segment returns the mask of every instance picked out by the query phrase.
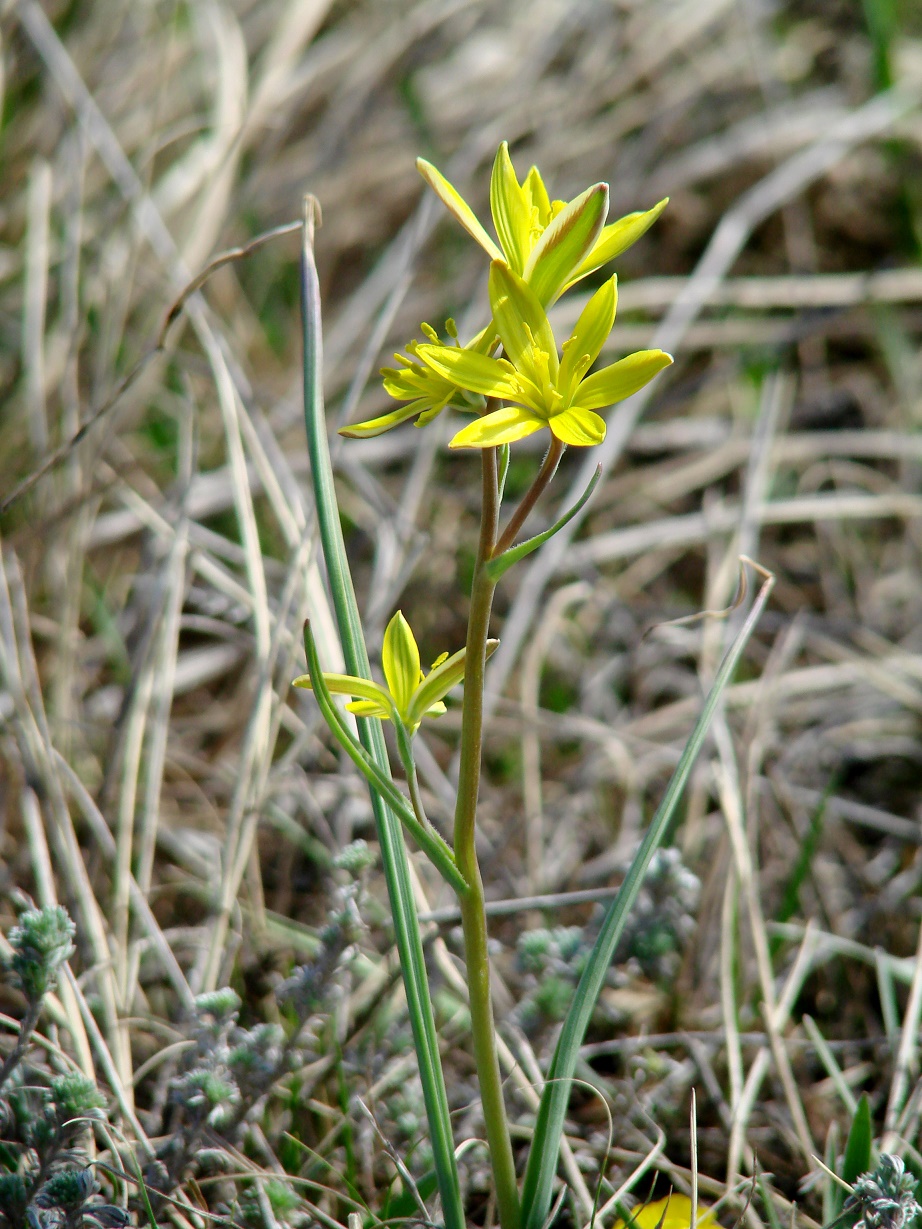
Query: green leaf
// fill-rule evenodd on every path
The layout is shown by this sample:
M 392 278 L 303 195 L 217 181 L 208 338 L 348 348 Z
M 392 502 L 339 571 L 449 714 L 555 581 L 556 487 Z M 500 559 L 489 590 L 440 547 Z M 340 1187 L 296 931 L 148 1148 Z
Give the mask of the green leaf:
M 453 1131 L 405 843 L 399 821 L 375 790 L 371 797 L 394 924 L 394 931 L 419 1069 L 444 1220 L 446 1229 L 467 1229 L 454 1149 Z M 342 527 L 336 500 L 322 390 L 322 335 L 319 284 L 313 251 L 313 203 L 306 200 L 301 263 L 305 421 L 318 529 L 348 672 L 370 678 L 369 662 L 343 539 Z M 359 735 L 363 746 L 382 773 L 390 773 L 381 723 L 359 719 Z
M 608 186 L 602 182 L 587 189 L 567 205 L 550 223 L 533 249 L 525 266 L 523 275 L 535 292 L 542 305 L 546 307 L 555 301 L 600 236 L 608 209 Z
M 870 1107 L 867 1095 L 862 1093 L 850 1128 L 843 1160 L 841 1178 L 851 1186 L 863 1174 L 872 1169 L 872 1124 Z
M 421 360 L 436 373 L 461 387 L 485 396 L 512 397 L 516 395 L 517 386 L 509 365 L 488 356 L 456 347 L 429 345 L 419 345 L 417 353 Z
M 525 193 L 518 182 L 508 150 L 508 144 L 504 140 L 499 147 L 494 161 L 490 187 L 490 203 L 495 228 L 509 265 L 518 273 L 522 272 L 531 247 L 531 209 Z
M 672 357 L 660 350 L 647 350 L 636 352 L 597 372 L 582 381 L 571 401 L 571 408 L 597 410 L 611 405 L 632 395 L 649 383 L 657 373 L 674 362 Z
M 498 501 L 501 505 L 503 499 L 505 484 L 509 469 L 511 453 L 509 444 L 506 443 L 499 446 L 498 469 Z
M 489 295 L 495 324 L 508 357 L 516 367 L 528 362 L 530 353 L 535 346 L 548 354 L 552 379 L 556 379 L 558 368 L 557 346 L 545 311 L 531 287 L 523 279 L 501 262 L 492 262 L 489 279 Z
M 487 233 L 471 209 L 456 190 L 433 165 L 421 158 L 417 158 L 417 168 L 424 179 L 446 206 L 455 218 L 489 255 L 491 259 L 503 259 L 503 254 Z
M 749 614 L 722 663 L 665 794 L 618 893 L 609 908 L 581 978 L 560 1035 L 542 1095 L 525 1174 L 522 1203 L 522 1229 L 543 1229 L 550 1211 L 552 1191 L 574 1072 L 583 1038 L 623 930 L 644 881 L 651 860 L 667 834 L 685 786 L 708 731 L 713 716 L 766 603 L 774 583 L 773 575 L 765 579 Z
M 601 476 L 602 468 L 600 464 L 596 470 L 585 491 L 576 503 L 547 530 L 513 547 L 492 559 L 486 565 L 486 571 L 491 580 L 496 581 L 514 564 L 531 553 L 563 528 L 582 508 L 591 496 Z

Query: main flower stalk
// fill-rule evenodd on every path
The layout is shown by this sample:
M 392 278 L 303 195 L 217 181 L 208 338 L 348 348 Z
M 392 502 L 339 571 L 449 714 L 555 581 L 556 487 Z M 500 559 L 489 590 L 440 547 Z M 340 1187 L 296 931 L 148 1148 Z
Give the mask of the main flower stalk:
M 454 824 L 455 858 L 470 891 L 460 899 L 474 1054 L 480 1089 L 501 1229 L 519 1229 L 521 1217 L 514 1162 L 498 1060 L 491 993 L 487 927 L 483 884 L 475 845 L 476 817 L 481 771 L 484 684 L 489 624 L 495 587 L 485 568 L 495 549 L 498 531 L 499 503 L 496 449 L 482 450 L 483 499 L 480 537 L 473 581 L 468 627 L 458 789 Z

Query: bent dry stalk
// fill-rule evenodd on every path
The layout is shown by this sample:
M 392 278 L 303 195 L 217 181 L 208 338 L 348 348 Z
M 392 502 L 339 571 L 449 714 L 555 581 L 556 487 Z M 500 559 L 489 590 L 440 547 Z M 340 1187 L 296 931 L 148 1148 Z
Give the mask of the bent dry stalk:
M 654 853 L 665 837 L 708 724 L 765 603 L 773 581 L 766 578 L 749 617 L 727 655 L 669 788 L 606 919 L 566 1019 L 545 1087 L 520 1192 L 500 1075 L 491 994 L 484 892 L 475 839 L 483 746 L 483 703 L 486 660 L 497 642 L 488 637 L 495 588 L 506 571 L 561 529 L 590 497 L 598 472 L 579 501 L 545 531 L 519 542 L 518 537 L 553 478 L 566 446 L 585 447 L 602 442 L 607 426 L 598 411 L 635 393 L 673 360 L 660 350 L 641 351 L 592 371 L 615 322 L 618 283 L 613 275 L 592 295 L 560 352 L 546 310 L 568 289 L 622 252 L 651 226 L 667 202 L 607 224 L 608 185 L 595 184 L 569 202 L 552 201 L 535 166 L 520 183 L 504 142 L 494 160 L 489 196 L 497 243 L 455 189 L 427 161 L 418 163 L 423 178 L 489 257 L 489 318 L 469 343 L 461 345 L 453 321 L 446 322 L 447 344 L 429 324 L 421 326 L 427 342 L 412 341 L 383 374 L 385 391 L 402 405 L 389 413 L 342 429 L 351 438 L 377 435 L 412 419 L 420 428 L 448 409 L 474 416 L 449 442 L 453 449 L 477 448 L 481 454 L 481 522 L 465 646 L 422 672 L 416 640 L 400 611 L 389 623 L 381 655 L 385 686 L 372 680 L 342 536 L 322 409 L 319 299 L 313 257 L 313 212 L 307 211 L 303 252 L 305 407 L 319 530 L 349 674 L 323 673 L 309 627 L 305 639 L 309 670 L 295 684 L 313 689 L 332 733 L 370 784 L 423 1085 L 444 1221 L 452 1229 L 464 1223 L 445 1087 L 400 824 L 455 891 L 460 905 L 469 990 L 472 1040 L 501 1229 L 542 1229 L 549 1217 L 566 1112 L 578 1051 L 617 942 Z M 463 681 L 464 689 L 453 843 L 450 847 L 426 818 L 413 755 L 413 738 L 423 720 L 443 712 L 447 692 Z M 511 444 L 547 427 L 549 448 L 527 491 L 502 524 L 504 487 Z M 392 722 L 408 795 L 392 779 L 380 727 L 382 721 Z M 348 695 L 360 729 L 357 741 L 336 707 L 333 695 Z

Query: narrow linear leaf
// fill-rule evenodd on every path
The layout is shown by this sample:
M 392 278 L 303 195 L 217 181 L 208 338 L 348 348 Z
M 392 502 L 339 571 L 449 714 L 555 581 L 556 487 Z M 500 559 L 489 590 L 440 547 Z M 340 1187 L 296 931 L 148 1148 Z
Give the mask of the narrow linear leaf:
M 869 1102 L 866 1094 L 862 1093 L 850 1128 L 844 1155 L 841 1176 L 849 1185 L 853 1185 L 858 1177 L 872 1169 L 872 1122 Z
M 452 1124 L 406 850 L 399 821 L 374 790 L 372 801 L 393 918 L 395 935 L 425 1103 L 445 1229 L 465 1229 L 465 1216 L 455 1155 Z M 370 667 L 346 552 L 335 493 L 322 391 L 322 337 L 319 283 L 313 250 L 315 202 L 306 198 L 300 268 L 302 311 L 305 420 L 318 529 L 348 672 L 370 678 Z M 361 744 L 382 772 L 390 772 L 382 729 L 377 720 L 358 720 Z
M 522 1221 L 524 1229 L 542 1229 L 548 1216 L 572 1082 L 580 1046 L 626 922 L 639 893 L 653 855 L 662 844 L 717 707 L 769 597 L 775 576 L 767 575 L 746 620 L 723 661 L 667 790 L 619 891 L 610 906 L 564 1022 L 541 1099 L 523 1186 Z
M 599 464 L 583 494 L 576 503 L 547 530 L 513 547 L 492 559 L 486 565 L 486 571 L 491 580 L 496 581 L 513 565 L 539 547 L 563 528 L 583 507 L 591 496 L 601 476 L 602 468 Z
M 498 502 L 501 503 L 503 498 L 506 479 L 508 474 L 510 461 L 511 451 L 509 443 L 499 445 L 498 468 Z

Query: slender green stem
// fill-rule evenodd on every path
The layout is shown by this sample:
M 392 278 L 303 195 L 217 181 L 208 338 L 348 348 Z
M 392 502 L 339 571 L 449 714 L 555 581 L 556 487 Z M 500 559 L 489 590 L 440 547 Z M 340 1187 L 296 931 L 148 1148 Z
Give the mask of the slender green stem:
M 483 697 L 487 638 L 495 584 L 489 577 L 485 566 L 495 550 L 499 509 L 496 449 L 483 449 L 483 497 L 480 539 L 473 583 L 468 628 L 458 791 L 455 815 L 455 858 L 469 888 L 466 896 L 460 898 L 475 1062 L 478 1076 L 501 1229 L 520 1229 L 520 1203 L 499 1067 L 491 994 L 487 928 L 483 885 L 475 845 L 475 827 L 482 753 Z
M 20 1024 L 18 1037 L 14 1046 L 0 1067 L 0 1088 L 4 1085 L 22 1058 L 28 1046 L 28 1043 L 41 1015 L 44 1000 L 43 996 L 29 1004 L 26 1014 Z
M 564 444 L 555 436 L 551 434 L 551 442 L 540 469 L 495 545 L 493 554 L 497 555 L 501 554 L 513 545 L 517 536 L 541 495 L 554 476 L 565 448 Z
M 405 765 L 407 776 L 407 783 L 412 807 L 417 819 L 422 827 L 427 830 L 436 831 L 427 817 L 421 795 L 417 771 L 415 764 L 411 762 L 409 766 Z

